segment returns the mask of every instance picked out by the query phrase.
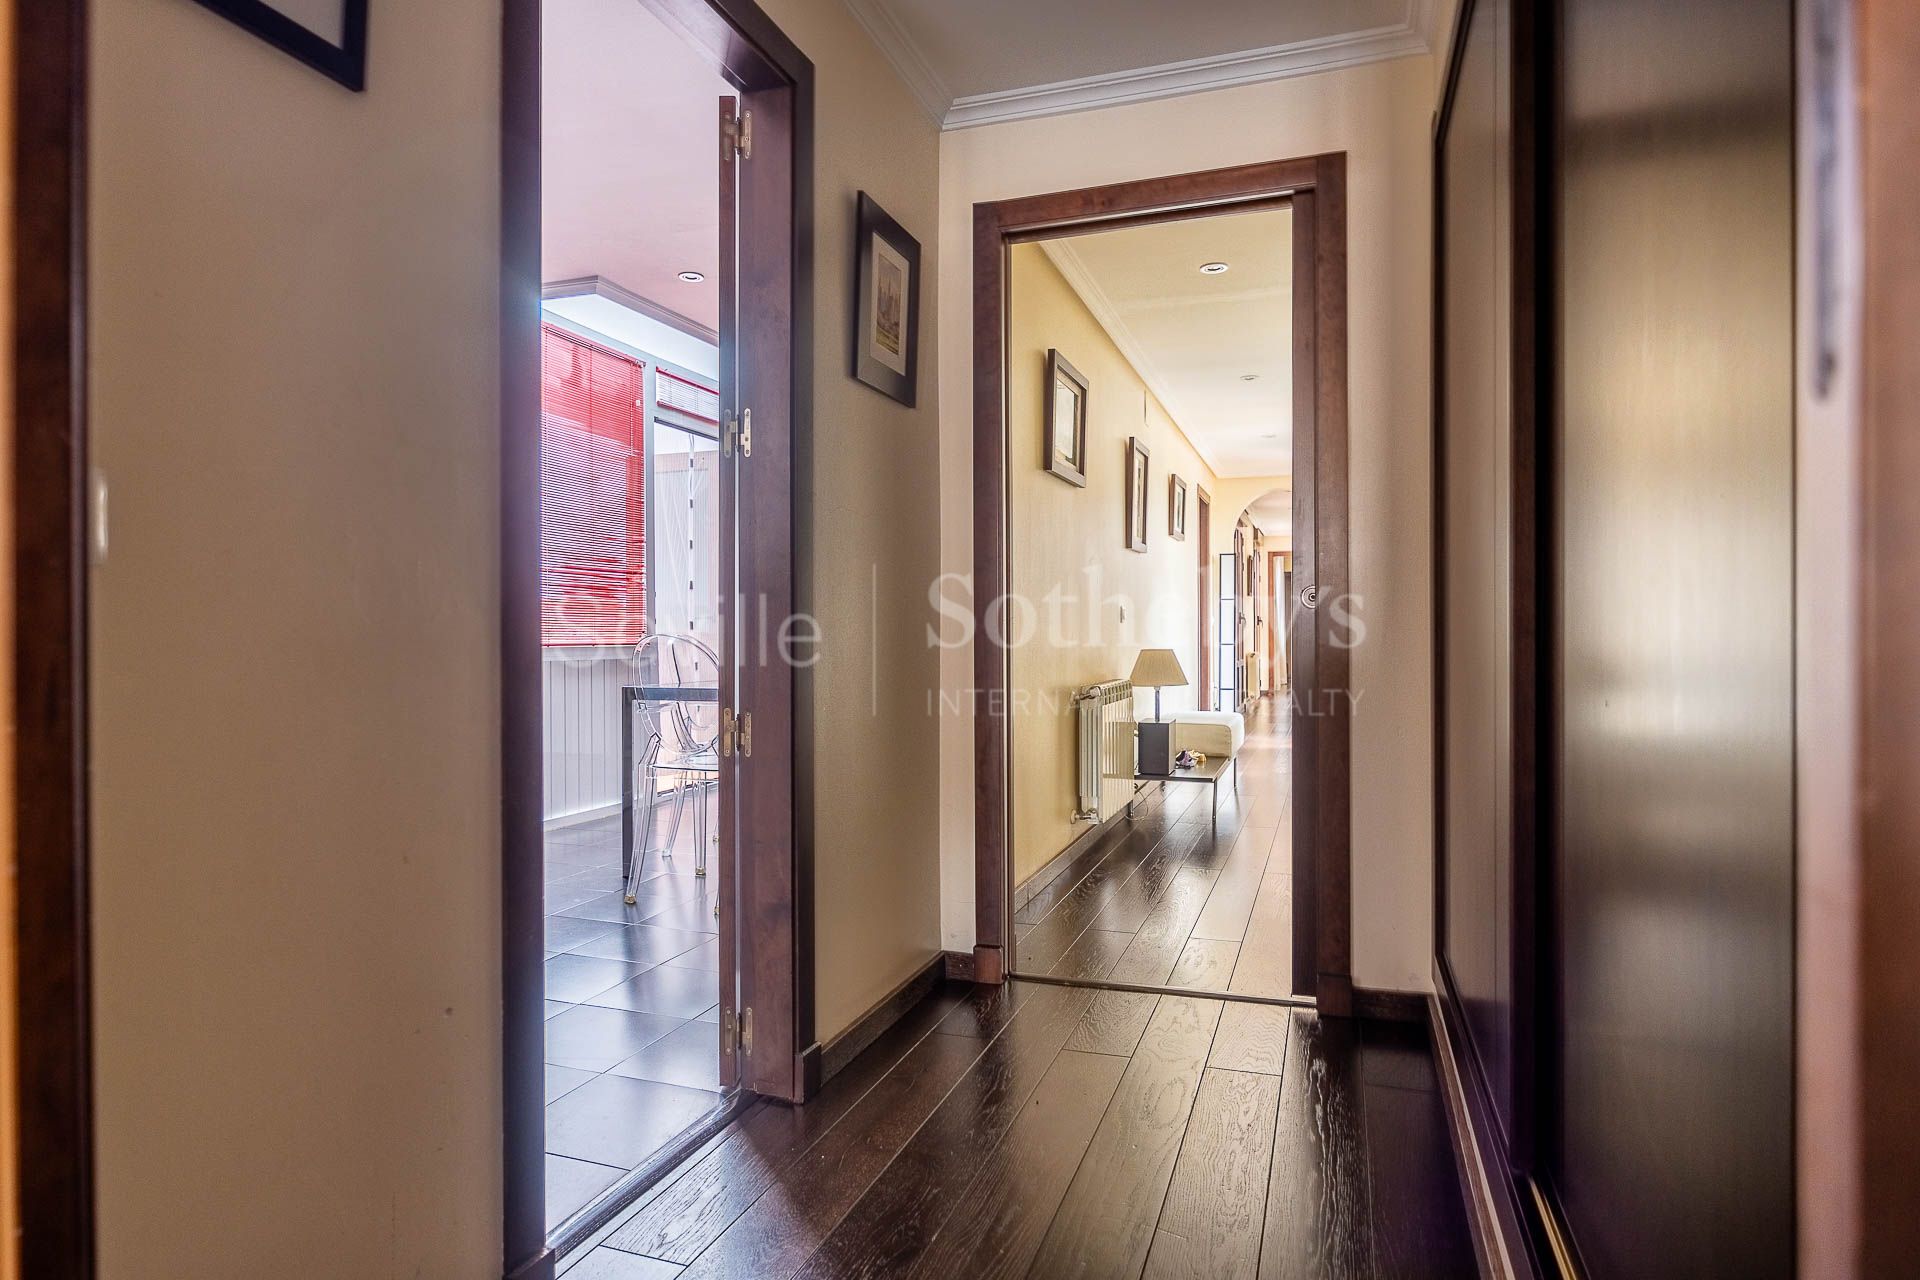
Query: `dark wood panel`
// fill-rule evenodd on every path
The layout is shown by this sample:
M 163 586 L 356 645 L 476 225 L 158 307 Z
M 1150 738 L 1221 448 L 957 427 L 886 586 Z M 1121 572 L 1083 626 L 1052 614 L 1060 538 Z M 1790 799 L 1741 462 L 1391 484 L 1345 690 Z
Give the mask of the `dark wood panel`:
M 1096 993 L 1065 1046 L 1067 1050 L 1130 1057 L 1135 1051 L 1158 1002 L 1158 996 L 1149 993 L 1107 990 Z
M 1153 1229 L 1171 1177 L 1220 1012 L 1220 1002 L 1163 996 L 1028 1273 L 1043 1280 L 1096 1279 L 1140 1274 L 1152 1242 Z
M 1357 1027 L 1351 1022 L 1295 1012 L 1288 1039 L 1259 1270 L 1260 1280 L 1369 1277 L 1375 1272 L 1368 1188 L 1370 1174 L 1357 1073 Z
M 1087 990 L 1059 987 L 1037 991 L 1002 1036 L 998 1037 L 823 1243 L 801 1274 L 819 1280 L 898 1276 L 911 1268 L 932 1241 L 961 1192 L 1000 1142 L 1047 1073 L 1092 996 Z
M 973 1280 L 1010 1280 L 1025 1276 L 1055 1210 L 1075 1172 L 1127 1066 L 1124 1058 L 1067 1050 L 1059 1054 L 1028 1107 L 956 1201 L 944 1226 L 907 1275 L 930 1280 L 965 1276 Z
M 1278 1076 L 1209 1068 L 1204 1072 L 1144 1273 L 1151 1280 L 1209 1280 L 1213 1277 L 1252 1276 L 1257 1269 L 1281 1086 Z
M 1551 389 L 1555 535 L 1553 803 L 1557 1021 L 1546 1177 L 1589 1276 L 1783 1277 L 1794 1272 L 1794 468 L 1795 462 L 1793 5 L 1787 0 L 1616 0 L 1604 5 L 1563 0 L 1557 11 L 1553 267 L 1557 309 Z
M 17 1099 L 21 1273 L 56 1280 L 91 1277 L 95 1262 L 89 961 L 85 478 L 87 474 L 85 303 L 87 6 L 76 0 L 14 5 L 12 205 L 13 373 L 11 506 L 13 807 L 19 1021 Z

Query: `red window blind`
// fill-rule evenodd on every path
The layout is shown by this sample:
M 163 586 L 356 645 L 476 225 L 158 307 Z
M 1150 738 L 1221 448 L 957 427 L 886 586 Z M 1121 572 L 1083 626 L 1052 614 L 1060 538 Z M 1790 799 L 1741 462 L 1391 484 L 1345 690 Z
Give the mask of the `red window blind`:
M 544 325 L 541 442 L 542 480 L 542 645 L 631 645 L 641 640 L 645 627 L 644 411 L 644 366 L 639 362 L 577 338 L 557 328 Z

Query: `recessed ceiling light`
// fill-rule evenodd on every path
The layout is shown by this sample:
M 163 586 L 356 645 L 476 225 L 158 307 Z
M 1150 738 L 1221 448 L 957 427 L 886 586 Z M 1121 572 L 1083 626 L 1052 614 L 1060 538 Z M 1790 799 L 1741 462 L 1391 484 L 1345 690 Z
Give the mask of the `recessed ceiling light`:
M 1253 382 L 1258 380 L 1260 375 L 1256 373 L 1248 373 L 1240 376 L 1240 380 L 1244 382 Z
M 1262 439 L 1280 439 L 1280 432 L 1269 432 L 1263 434 Z
M 702 272 L 691 270 L 678 272 L 678 279 L 687 283 L 699 283 L 704 282 L 706 276 Z
M 1229 271 L 1229 264 L 1217 261 L 1203 263 L 1198 269 L 1204 274 L 1217 275 Z

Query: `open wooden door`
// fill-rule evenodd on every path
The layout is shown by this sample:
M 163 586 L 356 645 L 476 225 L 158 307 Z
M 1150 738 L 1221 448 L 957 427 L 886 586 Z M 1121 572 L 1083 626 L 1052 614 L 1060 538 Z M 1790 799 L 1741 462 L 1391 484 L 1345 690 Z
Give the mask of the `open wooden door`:
M 802 907 L 796 870 L 794 669 L 793 634 L 786 621 L 794 614 L 794 91 L 785 83 L 720 100 L 722 497 L 720 574 L 723 591 L 720 948 L 722 995 L 722 1084 L 796 1102 L 803 1096 L 800 983 L 794 960 Z

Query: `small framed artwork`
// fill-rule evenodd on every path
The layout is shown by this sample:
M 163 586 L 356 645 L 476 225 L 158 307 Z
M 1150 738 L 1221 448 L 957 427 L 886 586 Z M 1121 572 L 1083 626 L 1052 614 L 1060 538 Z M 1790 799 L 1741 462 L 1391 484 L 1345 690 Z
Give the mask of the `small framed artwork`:
M 856 322 L 853 369 L 854 377 L 911 408 L 916 402 L 918 344 L 917 320 L 920 291 L 920 245 L 864 191 L 858 195 L 856 262 Z
M 1169 473 L 1169 538 L 1183 542 L 1187 536 L 1188 487 L 1187 482 L 1179 476 Z
M 1144 553 L 1147 549 L 1147 526 L 1149 469 L 1148 465 L 1149 449 L 1136 437 L 1130 437 L 1127 444 L 1126 519 L 1126 545 L 1128 549 Z
M 288 54 L 357 92 L 365 88 L 368 0 L 198 0 L 201 5 L 225 17 Z
M 1076 486 L 1086 487 L 1086 451 L 1088 382 L 1056 349 L 1047 352 L 1047 398 L 1044 409 L 1045 470 Z

